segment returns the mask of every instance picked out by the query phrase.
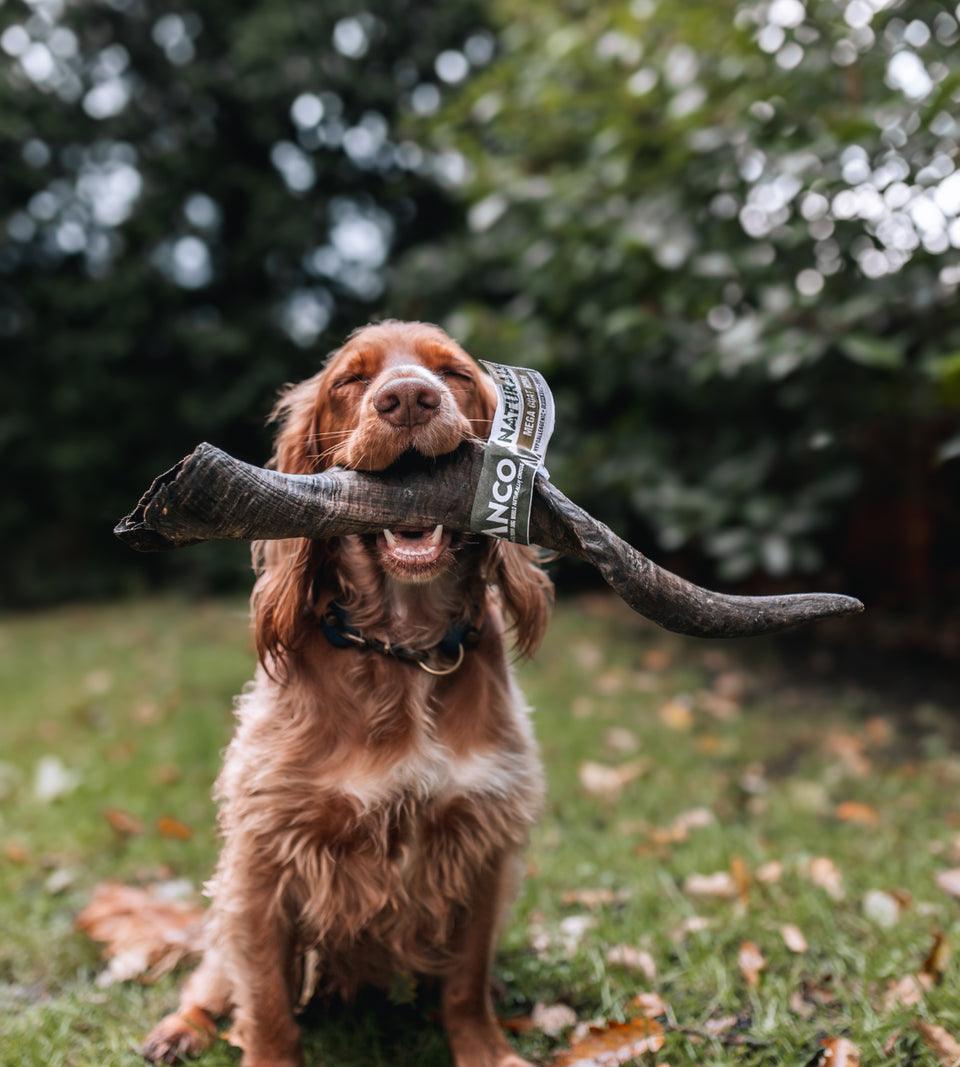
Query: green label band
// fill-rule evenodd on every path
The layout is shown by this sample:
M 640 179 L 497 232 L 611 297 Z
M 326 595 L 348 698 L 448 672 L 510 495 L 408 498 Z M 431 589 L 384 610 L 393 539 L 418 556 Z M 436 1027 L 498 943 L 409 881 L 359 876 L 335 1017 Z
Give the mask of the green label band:
M 471 513 L 471 529 L 476 532 L 525 544 L 529 543 L 529 527 L 535 477 L 542 465 L 554 426 L 554 403 L 551 391 L 542 375 L 534 370 L 481 361 L 497 387 L 498 401 Z

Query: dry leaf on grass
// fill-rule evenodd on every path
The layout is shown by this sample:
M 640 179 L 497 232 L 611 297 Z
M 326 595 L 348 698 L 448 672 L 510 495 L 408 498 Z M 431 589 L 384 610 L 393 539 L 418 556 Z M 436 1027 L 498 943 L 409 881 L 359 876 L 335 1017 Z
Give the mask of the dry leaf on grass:
M 922 1002 L 924 997 L 934 984 L 931 976 L 922 973 L 906 975 L 898 979 L 891 980 L 888 984 L 883 997 L 883 1011 L 888 1012 L 900 1007 L 912 1007 Z
M 807 981 L 802 982 L 800 988 L 791 993 L 788 1002 L 789 1007 L 792 1012 L 801 1018 L 808 1019 L 821 1012 L 822 1007 L 834 1005 L 838 1002 L 832 986 L 832 976 L 828 974 L 821 978 L 819 982 Z
M 900 1007 L 911 1007 L 920 1003 L 928 991 L 941 981 L 950 958 L 950 946 L 943 932 L 937 932 L 934 936 L 933 943 L 918 974 L 910 974 L 889 982 L 885 991 L 883 1001 L 883 1010 L 890 1011 Z
M 754 871 L 754 877 L 756 881 L 762 884 L 776 884 L 780 882 L 783 874 L 783 866 L 781 862 L 777 860 L 773 860 L 764 863 Z
M 822 1049 L 818 1063 L 819 1067 L 860 1067 L 860 1049 L 847 1038 L 824 1038 L 820 1043 Z
M 678 697 L 669 701 L 660 707 L 658 714 L 661 721 L 667 728 L 678 731 L 689 731 L 693 724 L 693 717 L 691 709 L 691 703 L 688 697 Z
M 21 842 L 16 840 L 7 840 L 3 846 L 3 856 L 10 862 L 19 865 L 26 864 L 30 859 L 30 853 L 26 846 Z
M 624 1023 L 610 1023 L 602 1030 L 588 1033 L 583 1039 L 558 1053 L 552 1062 L 552 1067 L 615 1067 L 629 1062 L 647 1053 L 660 1051 L 664 1043 L 663 1027 L 654 1020 L 639 1017 Z
M 711 1018 L 706 1021 L 703 1026 L 704 1032 L 712 1038 L 716 1039 L 721 1037 L 736 1026 L 741 1023 L 741 1017 L 736 1015 L 728 1015 L 715 1018 Z
M 893 895 L 884 891 L 874 889 L 867 892 L 864 897 L 863 904 L 863 910 L 866 917 L 883 928 L 890 928 L 896 924 L 900 916 L 901 904 Z
M 635 995 L 629 1003 L 629 1007 L 635 1008 L 643 1017 L 651 1019 L 667 1015 L 669 1010 L 668 1006 L 658 992 L 642 992 Z
M 766 960 L 757 944 L 752 941 L 743 941 L 738 952 L 738 966 L 745 979 L 750 986 L 755 986 L 759 984 L 760 973 L 766 966 Z
M 166 974 L 182 961 L 196 957 L 201 953 L 204 909 L 193 904 L 163 898 L 158 887 L 137 888 L 114 883 L 101 883 L 96 888 L 90 902 L 77 918 L 76 927 L 93 940 L 104 943 L 103 956 L 108 962 L 107 969 L 98 976 L 97 984 L 103 986 L 136 978 L 150 983 Z
M 832 859 L 828 857 L 815 857 L 810 861 L 808 869 L 808 876 L 813 883 L 826 891 L 829 896 L 835 900 L 842 900 L 845 895 L 842 876 Z
M 579 775 L 581 786 L 590 795 L 609 800 L 616 800 L 624 786 L 644 773 L 648 767 L 647 761 L 636 760 L 617 766 L 613 766 L 593 761 L 586 761 L 580 764 Z
M 620 726 L 615 726 L 607 730 L 604 738 L 606 746 L 614 752 L 629 753 L 636 751 L 639 746 L 638 738 L 632 731 Z
M 853 777 L 862 778 L 869 774 L 871 767 L 871 762 L 864 754 L 865 742 L 863 737 L 838 731 L 831 731 L 825 735 L 823 742 L 823 749 L 827 755 L 837 758 L 845 771 Z
M 672 651 L 668 648 L 661 646 L 649 649 L 642 655 L 641 660 L 643 667 L 647 670 L 657 672 L 665 670 L 671 663 L 673 656 Z
M 44 883 L 44 888 L 46 892 L 52 895 L 56 895 L 70 888 L 76 881 L 78 876 L 78 872 L 72 868 L 64 867 L 57 867 L 49 874 Z
M 704 931 L 712 925 L 712 921 L 705 917 L 697 915 L 693 915 L 686 918 L 670 932 L 670 937 L 672 941 L 679 943 L 686 939 L 689 935 L 699 933 Z
M 134 836 L 143 832 L 143 824 L 138 818 L 120 809 L 110 808 L 104 811 L 104 817 L 114 831 L 121 836 Z
M 939 931 L 934 934 L 933 942 L 922 967 L 922 973 L 929 975 L 934 982 L 940 982 L 944 975 L 951 956 L 951 948 L 946 936 L 943 932 Z
M 677 831 L 689 832 L 694 829 L 704 828 L 713 824 L 716 820 L 712 811 L 705 807 L 697 807 L 684 812 L 676 816 L 671 825 Z
M 592 910 L 604 906 L 623 903 L 629 900 L 631 893 L 627 890 L 615 890 L 604 887 L 568 890 L 563 895 L 562 900 L 565 905 L 577 904 Z
M 75 790 L 82 780 L 78 772 L 67 768 L 57 756 L 49 755 L 39 758 L 35 768 L 33 790 L 35 799 L 45 803 L 50 802 Z
M 835 816 L 838 820 L 868 826 L 876 826 L 880 820 L 880 815 L 877 809 L 866 803 L 855 801 L 846 801 L 837 805 L 834 811 Z
M 584 935 L 595 926 L 597 921 L 593 916 L 586 914 L 566 916 L 557 926 L 550 929 L 540 915 L 532 917 L 528 928 L 531 947 L 541 958 L 545 958 L 556 951 L 566 958 L 570 958 L 575 954 Z
M 750 873 L 746 863 L 741 856 L 734 856 L 731 860 L 730 866 L 731 874 L 737 889 L 737 895 L 742 904 L 746 905 L 749 899 L 750 881 Z
M 794 924 L 785 924 L 780 927 L 781 936 L 787 948 L 792 952 L 798 954 L 802 954 L 808 952 L 808 944 L 801 930 Z
M 729 899 L 738 896 L 738 885 L 729 871 L 719 871 L 709 874 L 695 873 L 688 875 L 684 882 L 683 888 L 685 893 L 695 896 Z
M 643 974 L 651 983 L 656 979 L 657 971 L 656 965 L 650 953 L 627 944 L 614 945 L 607 950 L 605 958 L 608 965 L 622 967 Z
M 960 1043 L 943 1027 L 917 1019 L 916 1026 L 924 1042 L 938 1058 L 943 1067 L 958 1067 L 960 1063 Z
M 551 1037 L 556 1037 L 565 1030 L 577 1024 L 577 1013 L 568 1005 L 560 1003 L 549 1005 L 538 1002 L 534 1007 L 531 1013 L 530 1020 L 532 1027 Z
M 192 829 L 182 822 L 174 818 L 167 816 L 161 816 L 156 823 L 156 829 L 162 836 L 177 840 L 188 840 L 192 837 L 193 833 Z
M 936 883 L 940 889 L 956 897 L 960 897 L 960 868 L 954 868 L 938 872 L 936 876 Z

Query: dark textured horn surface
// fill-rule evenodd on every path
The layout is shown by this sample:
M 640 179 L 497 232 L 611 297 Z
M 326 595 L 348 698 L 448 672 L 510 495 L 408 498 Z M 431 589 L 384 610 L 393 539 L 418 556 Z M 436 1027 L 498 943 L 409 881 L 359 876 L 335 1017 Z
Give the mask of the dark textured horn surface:
M 472 443 L 432 462 L 406 467 L 402 462 L 384 473 L 372 473 L 335 469 L 313 475 L 288 475 L 247 464 L 208 444 L 203 444 L 152 483 L 135 510 L 118 524 L 114 533 L 133 548 L 149 551 L 220 539 L 249 540 L 303 537 L 326 539 L 349 533 L 370 533 L 395 525 L 429 527 L 439 522 L 457 531 L 469 531 L 472 502 L 482 463 L 482 446 Z M 840 594 L 815 593 L 757 597 L 735 596 L 708 591 L 658 566 L 572 502 L 541 474 L 537 477 L 530 527 L 531 542 L 590 562 L 630 607 L 671 631 L 701 637 L 740 637 L 768 633 L 804 622 L 863 611 L 860 601 Z

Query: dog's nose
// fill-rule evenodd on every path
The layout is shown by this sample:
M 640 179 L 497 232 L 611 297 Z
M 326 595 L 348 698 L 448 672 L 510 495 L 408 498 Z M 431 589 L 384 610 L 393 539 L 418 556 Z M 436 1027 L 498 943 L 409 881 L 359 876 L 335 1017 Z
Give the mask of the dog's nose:
M 373 399 L 374 408 L 383 419 L 396 427 L 410 427 L 425 423 L 433 417 L 442 402 L 439 390 L 419 377 L 412 377 L 393 380 L 385 384 L 378 390 Z

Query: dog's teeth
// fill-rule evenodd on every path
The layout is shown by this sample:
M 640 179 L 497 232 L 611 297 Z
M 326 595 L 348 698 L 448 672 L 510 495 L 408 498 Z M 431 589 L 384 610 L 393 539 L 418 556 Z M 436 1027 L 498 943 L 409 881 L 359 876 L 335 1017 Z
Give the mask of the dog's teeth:
M 427 542 L 431 545 L 435 546 L 439 544 L 443 533 L 443 524 L 437 524 L 432 532 L 427 538 Z
M 385 528 L 383 531 L 386 542 L 391 549 L 395 547 L 397 543 L 397 539 L 391 530 Z

